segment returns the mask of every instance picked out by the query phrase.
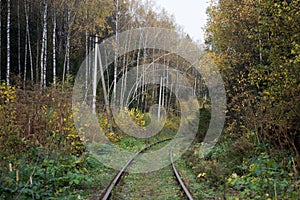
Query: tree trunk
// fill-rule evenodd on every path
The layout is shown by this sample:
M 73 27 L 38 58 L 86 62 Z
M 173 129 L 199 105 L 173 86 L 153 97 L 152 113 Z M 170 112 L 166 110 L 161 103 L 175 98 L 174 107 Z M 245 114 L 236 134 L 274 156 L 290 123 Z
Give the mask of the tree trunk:
M 126 54 L 124 54 L 123 59 L 123 71 L 121 81 L 121 87 L 120 102 L 120 106 L 121 110 L 125 105 L 124 106 L 124 101 L 127 83 L 127 72 L 128 66 L 129 60 L 128 62 L 129 56 Z M 127 53 L 130 44 L 131 42 L 131 32 L 128 32 L 127 39 L 128 43 L 126 43 L 125 50 Z
M 25 8 L 25 13 L 26 29 L 26 38 L 25 36 L 27 43 L 25 43 L 26 47 L 28 47 L 29 51 L 30 61 L 30 77 L 32 82 L 34 80 L 33 75 L 33 61 L 32 54 L 31 43 L 29 27 L 29 19 L 28 8 L 27 1 L 25 0 L 24 4 Z
M 70 75 L 70 32 L 68 32 L 67 37 L 67 44 L 66 59 L 66 66 L 67 72 L 66 70 L 67 75 Z
M 158 120 L 160 120 L 161 109 L 162 103 L 162 91 L 163 77 L 160 77 L 160 86 L 159 95 L 158 110 Z
M 45 88 L 46 86 L 46 79 L 47 73 L 46 75 L 47 71 L 47 47 L 48 43 L 47 34 L 48 30 L 47 32 L 47 27 L 46 30 L 46 35 L 44 43 L 45 43 L 44 46 L 44 68 L 43 77 L 44 75 L 43 79 L 44 83 L 43 84 Z
M 26 83 L 27 67 L 27 60 L 28 54 L 27 56 L 28 51 L 27 46 L 28 48 L 27 44 L 28 46 L 28 41 L 27 32 L 25 35 L 25 56 L 24 65 L 23 80 L 23 87 L 24 91 L 26 87 Z
M 57 27 L 56 20 L 56 10 L 54 5 L 53 14 L 53 33 L 52 37 L 53 43 L 53 84 L 56 85 L 56 25 Z
M 40 70 L 41 78 L 41 89 L 43 89 L 46 85 L 46 64 L 45 60 L 46 62 L 47 40 L 47 17 L 48 1 L 46 0 L 44 0 L 44 7 L 43 24 L 43 29 L 42 40 L 41 55 L 40 59 L 41 65 L 41 72 Z
M 39 79 L 39 58 L 38 60 L 40 53 L 40 29 L 39 20 L 37 20 L 36 27 L 37 27 L 37 31 L 35 32 L 37 32 L 36 45 L 36 57 L 35 55 L 36 61 L 36 70 L 35 68 L 36 72 L 35 74 L 36 76 L 36 83 L 38 83 Z M 39 3 L 41 4 L 41 0 Z M 39 7 L 41 7 L 40 5 Z
M 71 13 L 71 9 L 69 7 L 68 9 L 68 15 L 67 13 L 68 17 L 67 15 L 68 27 L 67 40 L 67 44 L 66 59 L 67 59 L 66 62 L 67 75 L 71 74 L 70 73 L 70 31 L 71 23 L 70 25 L 71 21 L 70 19 L 71 15 L 70 17 Z
M 136 83 L 140 82 L 139 81 L 139 72 L 140 58 L 141 48 L 142 36 L 143 38 L 142 34 L 142 32 L 139 39 L 139 47 L 137 51 L 138 51 L 137 56 L 136 72 Z M 133 97 L 136 99 L 137 99 L 138 95 L 138 84 L 136 84 L 136 85 Z
M 113 92 L 114 99 L 116 100 L 117 95 L 116 94 L 117 80 L 118 60 L 118 42 L 119 26 L 119 0 L 116 0 L 116 17 L 115 22 L 116 34 L 115 36 L 116 40 L 116 45 L 114 59 L 114 71 Z M 114 101 L 113 103 L 115 103 Z
M 2 36 L 1 38 L 2 34 L 2 30 L 1 32 L 2 28 L 2 18 L 0 18 L 0 82 L 2 79 L 2 50 L 1 52 L 2 48 Z M 2 1 L 0 0 L 0 16 L 2 16 Z
M 70 51 L 69 53 L 70 47 L 70 8 L 68 8 L 67 15 L 67 29 L 66 44 L 66 48 L 64 61 L 63 76 L 63 81 L 62 79 L 63 84 L 64 84 L 66 77 L 66 75 L 69 75 L 70 67 L 69 63 L 70 59 Z
M 92 65 L 93 61 L 92 60 L 92 55 L 89 55 L 89 66 L 88 71 L 89 77 L 91 77 Z M 94 48 L 94 41 L 93 37 L 90 37 L 89 42 L 90 42 L 89 45 L 89 53 L 91 53 L 93 48 Z
M 21 75 L 21 47 L 20 49 L 21 45 L 21 35 L 20 30 L 21 32 L 20 21 L 20 0 L 18 0 L 17 7 L 17 15 L 18 31 L 18 72 L 20 77 Z
M 88 78 L 89 72 L 88 74 L 89 70 L 89 43 L 88 45 L 89 39 L 88 33 L 87 29 L 85 35 L 86 39 L 85 37 L 86 41 L 85 39 L 86 47 L 85 46 L 86 50 L 85 48 L 86 58 L 86 62 L 85 77 L 85 90 L 87 90 L 88 86 Z
M 194 94 L 193 92 L 194 97 L 196 97 L 197 83 L 197 78 L 195 78 L 194 81 Z
M 6 81 L 7 85 L 10 85 L 10 19 L 11 11 L 10 4 L 10 0 L 8 0 L 7 3 L 8 14 L 7 17 L 7 68 Z

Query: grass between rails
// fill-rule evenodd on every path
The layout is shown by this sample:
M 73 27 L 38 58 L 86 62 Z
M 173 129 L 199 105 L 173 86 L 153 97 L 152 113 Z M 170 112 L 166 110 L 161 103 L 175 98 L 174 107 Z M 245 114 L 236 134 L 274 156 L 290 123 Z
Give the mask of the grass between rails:
M 172 167 L 169 165 L 165 167 L 158 170 L 144 173 L 125 173 L 121 180 L 119 184 L 115 189 L 112 196 L 112 199 L 173 199 L 182 199 L 181 189 L 176 180 L 173 174 Z M 167 142 L 166 142 L 155 145 L 148 151 L 154 151 L 163 147 Z M 130 166 L 130 168 L 134 168 L 136 164 L 141 161 L 137 157 Z
M 177 183 L 173 174 L 173 172 L 170 166 L 160 169 L 160 170 L 143 174 L 126 174 L 122 180 L 119 186 L 117 186 L 116 190 L 112 196 L 112 199 L 142 199 L 182 199 L 181 188 Z

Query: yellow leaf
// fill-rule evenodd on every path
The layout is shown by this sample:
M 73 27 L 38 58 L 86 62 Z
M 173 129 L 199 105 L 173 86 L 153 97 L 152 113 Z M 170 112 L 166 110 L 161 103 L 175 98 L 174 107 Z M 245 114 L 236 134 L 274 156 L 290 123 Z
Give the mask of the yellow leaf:
M 206 173 L 199 173 L 197 177 L 198 178 L 207 176 L 206 175 Z
M 265 95 L 270 95 L 270 92 L 265 90 L 263 93 Z

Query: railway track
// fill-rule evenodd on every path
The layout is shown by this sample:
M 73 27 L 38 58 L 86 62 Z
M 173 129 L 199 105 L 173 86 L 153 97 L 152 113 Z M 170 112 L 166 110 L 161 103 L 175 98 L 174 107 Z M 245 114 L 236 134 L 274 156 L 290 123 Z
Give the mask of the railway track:
M 112 192 L 119 182 L 122 176 L 125 172 L 126 170 L 132 163 L 138 155 L 150 149 L 154 146 L 167 141 L 171 140 L 172 138 L 168 139 L 166 139 L 152 144 L 141 150 L 134 155 L 123 167 L 114 177 L 110 183 L 106 188 L 102 194 L 100 196 L 99 200 L 105 200 L 109 199 L 112 193 Z M 185 185 L 184 182 L 181 177 L 177 170 L 173 161 L 173 153 L 172 148 L 169 153 L 169 158 L 171 162 L 171 164 L 170 164 L 173 171 L 173 175 L 181 189 L 184 193 L 183 193 L 186 198 L 190 200 L 193 200 L 193 198 L 191 194 Z

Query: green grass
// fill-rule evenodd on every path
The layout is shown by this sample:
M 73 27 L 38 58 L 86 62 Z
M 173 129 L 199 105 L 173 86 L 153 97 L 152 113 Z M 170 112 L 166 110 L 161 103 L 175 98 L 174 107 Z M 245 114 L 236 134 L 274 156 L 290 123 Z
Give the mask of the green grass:
M 122 179 L 122 180 L 115 190 L 112 199 L 125 199 L 123 200 L 130 199 L 181 199 L 182 197 L 181 191 L 174 177 L 172 170 L 170 166 L 168 166 L 158 171 L 142 174 L 126 174 Z

